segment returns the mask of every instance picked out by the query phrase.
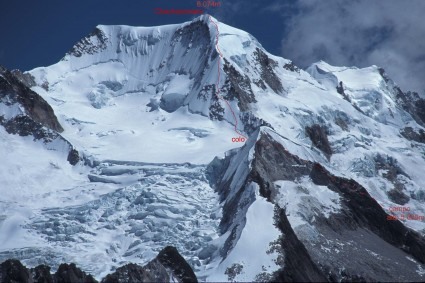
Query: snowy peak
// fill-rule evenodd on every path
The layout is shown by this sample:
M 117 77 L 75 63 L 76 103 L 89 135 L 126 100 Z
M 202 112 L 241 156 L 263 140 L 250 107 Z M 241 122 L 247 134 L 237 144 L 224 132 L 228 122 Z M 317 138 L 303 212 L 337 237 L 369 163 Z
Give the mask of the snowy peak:
M 182 45 L 188 49 L 191 42 L 198 43 L 194 39 L 200 36 L 206 36 L 210 37 L 208 33 L 209 25 L 207 16 L 201 16 L 190 22 L 179 24 L 151 27 L 137 27 L 122 25 L 98 25 L 90 34 L 83 38 L 76 44 L 72 48 L 63 59 L 64 61 L 75 60 L 75 57 L 79 58 L 83 57 L 90 58 L 87 63 L 92 63 L 104 61 L 106 59 L 122 59 L 127 56 L 131 56 L 132 58 L 149 55 L 150 56 L 160 54 L 157 52 L 153 53 L 153 50 L 158 49 L 159 45 L 164 45 L 175 46 L 177 42 L 183 39 Z M 190 32 L 195 34 L 191 41 L 188 37 Z M 100 56 L 89 56 L 96 54 Z M 164 51 L 164 46 L 161 50 Z
M 271 55 L 249 34 L 221 23 L 212 17 L 205 15 L 187 23 L 155 27 L 97 26 L 96 30 L 76 44 L 63 60 L 49 67 L 37 68 L 29 72 L 38 85 L 33 88 L 44 96 L 60 115 L 59 119 L 64 126 L 66 135 L 73 143 L 86 149 L 97 148 L 92 142 L 87 147 L 80 139 L 80 135 L 98 136 L 105 139 L 130 136 L 131 144 L 140 143 L 139 134 L 157 132 L 158 127 L 169 133 L 157 138 L 173 141 L 172 132 L 185 130 L 188 148 L 200 148 L 207 145 L 205 135 L 191 134 L 196 132 L 211 133 L 207 135 L 224 144 L 225 151 L 236 145 L 231 143 L 232 138 L 249 135 L 262 125 L 270 124 L 256 113 L 258 99 L 268 94 L 280 96 L 286 92 L 281 76 L 285 74 L 289 77 L 308 77 L 287 60 Z M 208 163 L 215 155 L 195 159 Z M 115 123 L 126 120 L 126 130 Z M 191 123 L 180 124 L 181 117 Z M 112 120 L 106 123 L 105 112 Z M 195 124 L 199 121 L 203 126 L 199 129 Z M 210 122 L 204 124 L 205 118 Z
M 36 69 L 31 72 L 36 78 L 39 85 L 48 85 L 74 84 L 66 80 L 86 68 L 88 74 L 98 73 L 96 77 L 91 75 L 88 82 L 87 88 L 93 87 L 100 90 L 88 96 L 94 107 L 99 108 L 109 105 L 110 96 L 119 96 L 126 93 L 145 92 L 147 87 L 151 86 L 156 88 L 156 93 L 167 94 L 172 97 L 165 97 L 164 107 L 166 111 L 172 112 L 183 104 L 188 104 L 195 94 L 187 98 L 193 87 L 193 92 L 199 92 L 203 86 L 214 83 L 214 76 L 209 80 L 202 75 L 209 72 L 211 58 L 215 53 L 208 26 L 201 17 L 191 22 L 180 25 L 172 25 L 153 28 L 121 26 L 99 26 L 89 35 L 75 45 L 62 61 L 50 67 Z M 208 115 L 208 105 L 202 109 L 193 105 L 193 112 L 199 112 Z M 165 91 L 170 84 L 175 85 L 181 85 L 176 94 L 173 90 Z M 104 95 L 104 91 L 111 95 Z
M 312 64 L 308 69 L 314 78 L 316 76 L 312 74 L 332 74 L 337 78 L 338 82 L 341 81 L 343 82 L 346 89 L 351 90 L 367 90 L 372 91 L 377 89 L 380 87 L 385 86 L 385 82 L 383 77 L 382 77 L 378 67 L 374 65 L 369 67 L 364 68 L 350 67 L 341 67 L 333 66 L 323 61 L 319 61 L 319 62 Z
M 330 91 L 336 91 L 344 99 L 351 103 L 355 109 L 365 115 L 370 117 L 379 122 L 384 124 L 391 123 L 396 124 L 401 126 L 410 119 L 409 115 L 403 111 L 400 111 L 400 106 L 397 100 L 397 95 L 399 88 L 387 77 L 383 75 L 383 70 L 374 65 L 366 68 L 348 67 L 338 67 L 332 66 L 325 62 L 321 61 L 310 66 L 307 70 L 312 76 Z

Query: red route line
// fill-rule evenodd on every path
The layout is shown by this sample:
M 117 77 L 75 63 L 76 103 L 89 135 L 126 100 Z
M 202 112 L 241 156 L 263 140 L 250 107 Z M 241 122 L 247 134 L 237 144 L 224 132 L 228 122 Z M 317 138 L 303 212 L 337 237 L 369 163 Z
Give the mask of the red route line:
M 216 84 L 216 94 L 217 98 L 225 102 L 230 110 L 232 114 L 235 121 L 234 130 L 237 134 L 245 138 L 245 139 L 249 139 L 248 138 L 237 130 L 238 121 L 234 112 L 229 102 L 222 97 L 219 93 L 220 93 L 219 84 L 221 71 L 220 66 L 220 60 L 218 60 L 218 78 Z M 224 58 L 218 46 L 219 31 L 217 23 L 213 21 L 210 15 L 209 16 L 209 21 L 215 25 L 217 33 L 216 34 L 216 42 L 215 46 L 220 58 Z

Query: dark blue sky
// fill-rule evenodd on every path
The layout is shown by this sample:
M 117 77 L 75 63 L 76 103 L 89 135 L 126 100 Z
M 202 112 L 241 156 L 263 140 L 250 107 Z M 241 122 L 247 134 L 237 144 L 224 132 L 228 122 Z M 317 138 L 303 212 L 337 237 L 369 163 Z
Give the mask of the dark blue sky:
M 130 0 L 120 1 L 98 0 L 39 0 L 35 1 L 21 0 L 15 0 L 11 1 L 1 0 L 0 11 L 0 64 L 10 69 L 30 70 L 35 67 L 51 65 L 61 59 L 68 50 L 80 39 L 86 35 L 98 24 L 121 24 L 139 26 L 150 26 L 184 22 L 190 20 L 195 16 L 187 15 L 156 15 L 153 9 L 158 8 L 191 9 L 196 8 L 196 0 Z M 284 32 L 282 22 L 287 13 L 277 10 L 264 9 L 265 3 L 270 5 L 277 1 L 257 0 L 249 2 L 222 0 L 220 8 L 211 8 L 206 11 L 224 22 L 253 34 L 267 50 L 273 54 L 280 55 L 282 37 Z

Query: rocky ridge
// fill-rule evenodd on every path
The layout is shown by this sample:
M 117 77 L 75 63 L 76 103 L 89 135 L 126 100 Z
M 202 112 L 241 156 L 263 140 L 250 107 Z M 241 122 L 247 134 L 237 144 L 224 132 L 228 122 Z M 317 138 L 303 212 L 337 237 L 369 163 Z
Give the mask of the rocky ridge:
M 159 282 L 198 282 L 196 277 L 192 269 L 174 247 L 168 246 L 161 251 L 158 256 L 143 267 L 135 264 L 127 264 L 117 269 L 112 273 L 104 277 L 100 282 L 105 283 L 116 283 L 120 282 L 124 283 Z M 51 273 L 51 268 L 46 265 L 39 265 L 33 268 L 27 269 L 19 260 L 9 259 L 0 264 L 0 283 L 7 283 L 17 282 L 24 283 L 65 283 L 69 282 L 76 283 L 94 283 L 99 282 L 93 276 L 84 272 L 73 263 L 69 264 L 61 264 L 54 274 Z
M 67 156 L 67 160 L 73 165 L 77 164 L 80 160 L 78 152 L 67 140 L 60 135 L 64 130 L 58 120 L 51 106 L 38 94 L 29 88 L 34 84 L 33 78 L 27 74 L 23 74 L 18 69 L 12 72 L 1 66 L 0 67 L 0 123 L 10 135 L 29 136 L 33 137 L 34 141 L 40 141 L 48 148 L 54 149 L 59 143 L 59 148 L 68 148 Z M 52 147 L 49 147 L 50 144 L 56 144 Z

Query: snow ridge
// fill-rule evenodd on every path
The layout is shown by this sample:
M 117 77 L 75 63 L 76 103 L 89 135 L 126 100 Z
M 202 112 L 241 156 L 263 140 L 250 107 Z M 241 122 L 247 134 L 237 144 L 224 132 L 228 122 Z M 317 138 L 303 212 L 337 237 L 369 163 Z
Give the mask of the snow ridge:
M 218 70 L 218 74 L 216 86 L 216 96 L 221 100 L 225 102 L 231 112 L 233 117 L 234 117 L 234 121 L 235 127 L 234 125 L 234 130 L 238 135 L 243 137 L 246 139 L 248 138 L 240 132 L 238 130 L 238 121 L 236 117 L 235 113 L 231 107 L 230 103 L 226 100 L 220 95 L 220 90 L 219 86 L 221 70 L 220 64 L 221 60 L 218 60 L 218 67 L 217 65 Z M 213 20 L 211 16 L 209 16 L 209 21 L 215 25 L 217 34 L 216 35 L 216 40 L 215 47 L 221 59 L 223 58 L 223 56 L 220 50 L 218 45 L 219 35 L 220 35 L 217 23 Z

